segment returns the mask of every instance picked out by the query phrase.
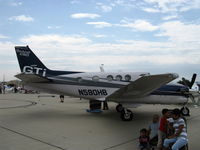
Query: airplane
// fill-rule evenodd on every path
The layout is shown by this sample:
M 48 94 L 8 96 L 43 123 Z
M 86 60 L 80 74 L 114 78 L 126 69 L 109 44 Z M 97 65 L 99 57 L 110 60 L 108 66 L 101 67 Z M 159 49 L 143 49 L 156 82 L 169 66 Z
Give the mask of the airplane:
M 15 46 L 16 53 L 21 72 L 15 76 L 23 81 L 27 85 L 31 87 L 35 88 L 39 90 L 60 95 L 66 95 L 81 98 L 87 99 L 91 101 L 111 101 L 117 103 L 116 110 L 121 113 L 121 119 L 124 121 L 131 121 L 133 118 L 133 112 L 127 108 L 135 107 L 142 104 L 181 104 L 184 106 L 181 110 L 184 115 L 189 115 L 189 110 L 186 105 L 190 96 L 189 87 L 184 85 L 171 83 L 170 82 L 178 78 L 178 74 L 174 73 L 157 74 L 153 75 L 147 72 L 106 72 L 102 70 L 101 72 L 91 72 L 69 71 L 62 71 L 52 70 L 48 69 L 32 51 L 28 46 Z

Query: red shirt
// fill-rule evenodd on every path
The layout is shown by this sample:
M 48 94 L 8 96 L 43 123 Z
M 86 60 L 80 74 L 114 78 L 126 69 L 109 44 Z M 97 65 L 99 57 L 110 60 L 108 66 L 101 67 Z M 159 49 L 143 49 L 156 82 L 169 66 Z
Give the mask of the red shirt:
M 167 122 L 167 118 L 163 117 L 161 117 L 160 120 L 159 130 L 166 133 Z

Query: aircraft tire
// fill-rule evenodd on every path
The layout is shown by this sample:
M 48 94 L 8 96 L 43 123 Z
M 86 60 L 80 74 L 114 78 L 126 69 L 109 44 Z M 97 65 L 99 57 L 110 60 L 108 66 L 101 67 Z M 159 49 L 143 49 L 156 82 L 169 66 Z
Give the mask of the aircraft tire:
M 125 112 L 124 109 L 121 113 L 121 119 L 124 121 L 131 121 L 133 118 L 133 114 L 131 110 L 127 109 Z
M 188 107 L 182 107 L 181 110 L 181 114 L 184 116 L 189 116 L 190 115 L 190 111 Z
M 121 104 L 118 104 L 116 107 L 116 111 L 118 112 L 122 112 L 124 108 L 123 107 Z

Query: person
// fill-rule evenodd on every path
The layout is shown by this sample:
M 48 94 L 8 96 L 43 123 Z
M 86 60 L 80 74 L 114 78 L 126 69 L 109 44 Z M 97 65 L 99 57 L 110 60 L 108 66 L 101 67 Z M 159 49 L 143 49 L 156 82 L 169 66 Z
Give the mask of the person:
M 0 95 L 2 93 L 2 89 L 0 85 Z
M 173 121 L 174 119 L 173 126 L 173 127 L 175 130 L 174 134 L 170 136 L 164 140 L 164 145 L 163 143 L 164 150 L 168 150 L 167 149 L 172 142 L 173 144 L 171 148 L 173 150 L 178 150 L 182 147 L 186 145 L 188 143 L 186 127 L 186 124 L 183 118 L 181 118 L 181 111 L 178 109 L 174 109 L 172 113 Z
M 109 110 L 108 104 L 106 100 L 104 101 L 103 102 L 103 110 Z
M 157 145 L 158 137 L 159 122 L 159 115 L 155 114 L 154 116 L 153 114 L 152 122 L 149 126 L 148 132 L 150 139 L 149 144 L 152 146 L 156 146 Z
M 140 130 L 139 142 L 139 146 L 140 150 L 146 150 L 144 149 L 148 150 L 149 148 L 149 138 L 147 129 L 144 128 Z
M 14 93 L 17 93 L 17 88 L 18 87 L 14 86 Z
M 157 148 L 158 150 L 162 149 L 163 141 L 166 137 L 167 127 L 167 119 L 169 116 L 169 110 L 165 108 L 165 109 L 162 110 L 162 117 L 160 119 L 159 126 L 158 135 L 158 139 Z
M 64 103 L 64 95 L 60 95 L 60 102 L 63 103 Z
M 1 87 L 2 91 L 2 94 L 5 94 L 5 85 L 3 83 Z
M 167 130 L 166 137 L 168 137 L 174 134 L 175 131 L 174 130 L 173 125 L 174 121 L 172 117 L 171 115 L 171 117 L 167 119 Z

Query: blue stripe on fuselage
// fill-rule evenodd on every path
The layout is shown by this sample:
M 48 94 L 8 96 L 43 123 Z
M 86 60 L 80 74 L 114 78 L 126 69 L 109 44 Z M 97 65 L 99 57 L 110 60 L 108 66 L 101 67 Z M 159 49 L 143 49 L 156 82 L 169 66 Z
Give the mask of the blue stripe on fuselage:
M 185 95 L 184 92 L 188 92 L 189 90 L 189 88 L 185 86 L 176 84 L 166 84 L 168 85 L 164 85 L 162 86 L 158 89 L 152 92 L 151 95 L 164 95 L 179 96 L 183 96 L 187 97 L 186 93 Z

